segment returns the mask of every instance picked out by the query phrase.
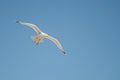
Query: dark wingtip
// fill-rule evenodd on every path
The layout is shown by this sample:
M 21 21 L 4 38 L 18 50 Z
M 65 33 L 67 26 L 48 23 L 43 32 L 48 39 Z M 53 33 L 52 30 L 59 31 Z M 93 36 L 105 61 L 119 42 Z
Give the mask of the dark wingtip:
M 16 23 L 19 23 L 19 21 L 16 21 Z
M 68 54 L 64 51 L 61 51 L 65 54 L 63 55 L 67 55 Z

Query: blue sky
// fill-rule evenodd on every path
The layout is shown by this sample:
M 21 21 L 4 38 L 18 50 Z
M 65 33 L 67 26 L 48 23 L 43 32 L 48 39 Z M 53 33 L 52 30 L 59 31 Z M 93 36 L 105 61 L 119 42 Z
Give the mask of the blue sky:
M 120 22 L 120 0 L 8 0 L 0 0 L 0 37 L 1 35 L 0 44 L 0 80 L 120 80 Z M 21 21 L 33 23 L 39 26 L 40 29 L 45 32 L 52 36 L 57 38 L 62 44 L 68 54 L 67 56 L 63 55 L 57 47 L 49 40 L 45 39 L 44 42 L 36 46 L 30 37 L 37 34 L 31 29 L 22 25 L 16 24 L 15 21 Z

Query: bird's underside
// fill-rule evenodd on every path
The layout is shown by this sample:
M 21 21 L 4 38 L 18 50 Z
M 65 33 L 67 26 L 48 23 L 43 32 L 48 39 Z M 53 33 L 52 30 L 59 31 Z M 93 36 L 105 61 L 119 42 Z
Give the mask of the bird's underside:
M 58 47 L 65 55 L 66 53 L 63 48 L 60 42 L 55 38 L 51 36 L 50 36 L 47 34 L 41 31 L 36 25 L 29 23 L 17 21 L 16 23 L 24 25 L 32 28 L 37 34 L 37 36 L 34 36 L 32 37 L 35 43 L 38 44 L 43 41 L 44 38 L 51 40 L 52 42 L 56 44 L 57 48 Z

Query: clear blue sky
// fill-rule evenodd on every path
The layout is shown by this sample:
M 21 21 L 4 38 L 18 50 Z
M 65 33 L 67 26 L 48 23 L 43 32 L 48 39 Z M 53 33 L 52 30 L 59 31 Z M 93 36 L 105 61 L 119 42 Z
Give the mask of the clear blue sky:
M 0 37 L 1 35 L 0 42 L 0 80 L 120 80 L 120 0 L 0 0 Z M 67 56 L 63 55 L 57 47 L 50 41 L 46 39 L 40 45 L 36 46 L 30 37 L 36 35 L 36 34 L 33 30 L 29 28 L 15 23 L 17 21 L 21 21 L 33 23 L 39 26 L 40 29 L 45 32 L 52 36 L 57 38 L 62 44 L 68 54 Z

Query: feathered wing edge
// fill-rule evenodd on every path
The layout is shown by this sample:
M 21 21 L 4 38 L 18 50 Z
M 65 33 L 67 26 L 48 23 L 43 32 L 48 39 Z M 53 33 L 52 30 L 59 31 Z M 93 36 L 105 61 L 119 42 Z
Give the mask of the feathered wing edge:
M 54 43 L 55 43 L 58 48 L 65 54 L 66 54 L 66 53 L 63 48 L 60 42 L 55 38 L 51 36 L 47 36 L 49 37 L 45 37 L 50 40 Z
M 23 22 L 19 21 L 16 21 L 16 23 L 20 24 L 31 27 L 36 33 L 37 31 L 37 34 L 41 34 L 42 31 L 35 25 L 30 23 Z

